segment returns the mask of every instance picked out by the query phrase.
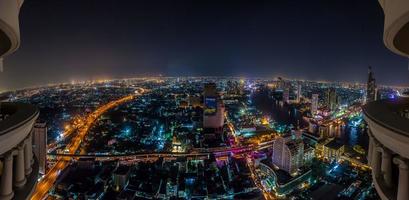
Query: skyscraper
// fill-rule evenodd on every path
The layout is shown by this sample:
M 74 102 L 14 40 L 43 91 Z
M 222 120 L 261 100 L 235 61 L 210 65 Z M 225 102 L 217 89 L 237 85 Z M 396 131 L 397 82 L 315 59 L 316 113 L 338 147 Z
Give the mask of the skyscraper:
M 299 104 L 301 97 L 301 91 L 302 87 L 300 83 L 298 83 L 297 88 L 297 101 Z
M 304 149 L 304 145 L 302 140 L 300 139 L 292 139 L 290 135 L 286 137 L 281 137 L 277 138 L 273 144 L 273 148 L 272 161 L 275 165 L 291 174 L 296 173 L 299 168 L 303 165 Z
M 289 87 L 285 87 L 283 90 L 283 103 L 289 103 L 289 94 L 290 90 L 289 92 Z
M 46 166 L 47 144 L 47 127 L 45 122 L 38 122 L 34 124 L 33 134 L 32 139 L 33 137 L 33 151 L 38 160 L 39 166 L 39 171 L 41 174 L 45 174 L 46 170 Z
M 218 133 L 222 131 L 224 123 L 224 111 L 225 109 L 223 104 L 217 91 L 216 84 L 214 83 L 206 83 L 204 87 L 204 101 L 203 122 L 203 127 L 208 130 L 211 129 L 211 132 Z
M 338 100 L 335 88 L 329 88 L 327 92 L 327 107 L 332 111 L 336 110 L 336 109 L 338 106 Z
M 366 102 L 368 103 L 376 100 L 376 80 L 375 80 L 373 72 L 371 66 L 369 66 L 368 69 L 368 76 L 367 89 L 367 93 Z
M 319 98 L 318 94 L 312 94 L 311 105 L 311 114 L 313 115 L 317 113 L 318 107 L 318 98 Z

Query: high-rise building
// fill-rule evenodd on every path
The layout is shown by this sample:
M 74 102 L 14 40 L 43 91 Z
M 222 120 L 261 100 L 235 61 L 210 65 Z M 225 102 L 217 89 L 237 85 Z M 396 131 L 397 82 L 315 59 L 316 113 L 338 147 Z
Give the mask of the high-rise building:
M 289 94 L 290 90 L 289 92 L 289 87 L 285 87 L 283 90 L 283 103 L 289 103 L 289 97 L 290 95 Z
M 284 90 L 286 82 L 285 84 L 285 82 L 283 78 L 279 77 L 278 76 L 276 83 L 276 89 L 279 90 Z
M 203 127 L 208 130 L 211 129 L 214 133 L 218 133 L 222 132 L 224 123 L 224 114 L 225 108 L 223 104 L 217 91 L 216 84 L 214 83 L 206 83 L 204 87 L 204 100 L 203 123 Z
M 288 172 L 288 173 L 292 174 L 296 173 L 299 168 L 303 166 L 304 154 L 304 144 L 302 140 L 298 138 L 293 139 L 291 135 L 287 137 L 281 137 L 277 138 L 273 144 L 272 163 L 279 167 L 281 169 Z
M 376 90 L 377 92 L 376 85 L 376 80 L 375 80 L 373 72 L 371 66 L 369 66 L 368 69 L 368 74 L 367 89 L 367 93 L 366 102 L 368 103 L 376 100 L 376 95 L 377 97 Z
M 297 88 L 297 98 L 296 96 L 297 100 L 298 104 L 299 103 L 301 99 L 302 94 L 301 91 L 302 87 L 300 83 L 298 83 Z
M 312 94 L 311 103 L 311 114 L 313 115 L 317 113 L 318 109 L 318 104 L 319 98 L 318 94 Z
M 336 110 L 336 109 L 338 106 L 338 100 L 335 88 L 329 88 L 327 92 L 327 107 L 332 111 Z
M 34 155 L 37 157 L 39 165 L 39 170 L 40 174 L 45 174 L 46 172 L 46 168 L 47 160 L 46 155 L 47 157 L 47 127 L 45 122 L 38 122 L 34 124 L 34 126 L 32 139 L 33 149 Z

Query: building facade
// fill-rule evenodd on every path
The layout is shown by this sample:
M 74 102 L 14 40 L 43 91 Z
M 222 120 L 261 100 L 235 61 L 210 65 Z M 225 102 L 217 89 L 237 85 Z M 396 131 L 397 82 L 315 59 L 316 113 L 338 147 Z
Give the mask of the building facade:
M 332 111 L 336 110 L 338 106 L 338 100 L 335 88 L 329 88 L 327 92 L 327 107 Z
M 367 87 L 367 91 L 366 102 L 368 103 L 376 100 L 377 93 L 376 84 L 376 80 L 375 80 L 373 72 L 371 66 L 369 66 L 368 69 L 368 76 Z
M 368 162 L 372 169 L 372 175 L 375 188 L 382 200 L 390 199 L 405 200 L 409 199 L 409 120 L 403 113 L 409 109 L 409 98 L 402 97 L 396 100 L 382 100 L 369 102 L 363 107 L 364 118 L 368 125 L 368 134 L 370 139 L 368 153 Z M 396 54 L 409 58 L 409 1 L 405 0 L 378 0 L 383 10 L 385 15 L 383 40 L 386 47 Z
M 33 134 L 32 138 L 33 150 L 34 154 L 38 160 L 39 166 L 39 172 L 40 174 L 44 174 L 46 173 L 47 159 L 47 126 L 45 122 L 38 122 L 34 124 Z
M 204 99 L 204 104 L 203 109 L 204 107 L 203 116 L 203 125 L 204 129 L 211 129 L 216 133 L 220 133 L 223 131 L 224 121 L 224 116 L 225 108 L 220 98 L 220 96 L 218 92 L 217 91 L 216 84 L 214 83 L 207 83 L 204 87 L 204 95 L 203 93 Z
M 291 174 L 292 174 L 296 173 L 298 169 L 302 166 L 303 166 L 304 152 L 304 145 L 301 139 L 292 139 L 289 137 L 279 137 L 274 141 L 273 146 L 272 163 L 285 171 L 286 171 Z
M 301 100 L 302 92 L 302 87 L 300 83 L 298 83 L 297 88 L 297 95 L 296 100 L 298 104 Z
M 37 183 L 38 173 L 38 163 L 33 155 L 32 148 L 32 144 L 33 126 L 39 114 L 38 109 L 33 106 L 21 103 L 8 103 L 3 102 L 0 108 L 0 200 L 19 199 L 29 199 Z M 0 71 L 3 71 L 3 59 L 18 49 L 20 43 L 19 12 L 24 0 L 0 0 Z
M 311 114 L 313 115 L 317 114 L 318 110 L 318 104 L 319 98 L 318 94 L 312 94 L 311 103 Z

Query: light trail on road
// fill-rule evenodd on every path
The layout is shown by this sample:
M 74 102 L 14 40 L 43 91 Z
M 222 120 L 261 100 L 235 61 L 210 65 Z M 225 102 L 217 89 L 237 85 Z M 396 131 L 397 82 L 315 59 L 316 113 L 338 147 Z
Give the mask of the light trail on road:
M 69 144 L 67 144 L 66 148 L 70 154 L 75 154 L 84 138 L 93 124 L 102 114 L 111 109 L 121 104 L 129 101 L 134 99 L 136 95 L 130 95 L 120 99 L 110 102 L 98 108 L 92 113 L 87 116 L 83 126 L 78 129 L 78 134 L 72 138 Z M 31 200 L 39 200 L 43 199 L 51 188 L 52 188 L 60 173 L 63 170 L 68 166 L 70 162 L 70 158 L 60 157 L 57 161 L 55 165 L 49 170 L 43 178 L 39 181 L 31 198 Z M 142 93 L 136 94 L 141 95 Z

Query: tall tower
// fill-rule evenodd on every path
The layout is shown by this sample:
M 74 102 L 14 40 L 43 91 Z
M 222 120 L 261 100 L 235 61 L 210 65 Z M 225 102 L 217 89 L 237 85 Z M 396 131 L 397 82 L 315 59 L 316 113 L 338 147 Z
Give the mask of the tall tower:
M 319 98 L 318 94 L 312 94 L 311 105 L 311 114 L 314 115 L 317 113 L 318 107 L 318 102 Z
M 304 148 L 304 144 L 302 140 L 294 138 L 294 139 L 290 136 L 286 136 L 282 137 L 278 137 L 273 144 L 272 162 L 280 168 L 287 172 L 291 174 L 296 173 L 299 168 L 303 166 Z
M 223 104 L 220 99 L 220 97 L 217 91 L 215 83 L 206 83 L 204 87 L 204 104 L 203 121 L 203 125 L 204 129 L 210 130 L 211 129 L 213 133 L 219 133 L 222 131 L 224 123 L 224 111 L 225 109 Z
M 332 111 L 336 110 L 338 102 L 337 101 L 337 96 L 335 88 L 329 88 L 327 92 L 327 107 Z
M 285 87 L 283 91 L 283 103 L 289 103 L 289 94 L 290 90 L 289 92 L 289 87 Z
M 33 151 L 38 160 L 39 166 L 39 171 L 41 174 L 45 174 L 46 170 L 46 166 L 47 144 L 47 127 L 45 122 L 38 122 L 34 124 L 33 134 L 32 138 L 33 140 L 32 145 L 33 143 Z
M 302 92 L 301 94 L 301 89 L 302 87 L 300 83 L 298 83 L 297 90 L 297 103 L 299 103 L 301 98 Z
M 368 69 L 368 74 L 367 89 L 367 93 L 366 102 L 368 103 L 376 100 L 376 80 L 375 80 L 373 72 L 371 66 L 369 66 Z

